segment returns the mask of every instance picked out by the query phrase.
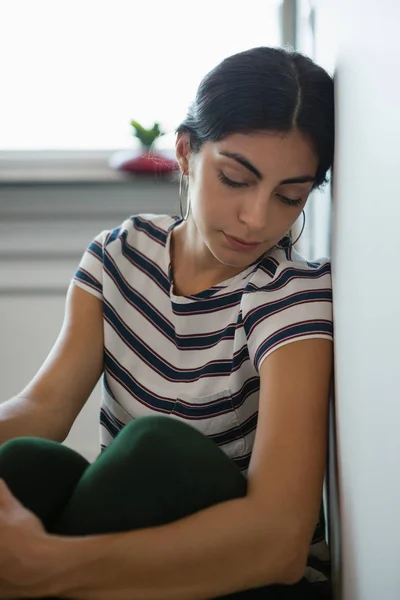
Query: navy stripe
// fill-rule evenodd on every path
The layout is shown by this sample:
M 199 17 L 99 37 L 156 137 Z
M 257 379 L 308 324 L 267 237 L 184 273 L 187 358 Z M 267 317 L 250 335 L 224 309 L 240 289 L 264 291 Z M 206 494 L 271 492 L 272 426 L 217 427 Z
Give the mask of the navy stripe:
M 256 286 L 253 284 L 249 284 L 246 291 L 256 291 L 260 292 L 265 291 L 272 291 L 279 290 L 289 283 L 293 279 L 299 278 L 302 279 L 309 279 L 311 286 L 313 281 L 331 273 L 331 267 L 329 262 L 328 262 L 312 271 L 291 267 L 284 269 L 273 281 L 269 282 L 262 287 Z
M 165 293 L 169 295 L 170 285 L 169 279 L 160 267 L 143 255 L 137 250 L 130 247 L 126 241 L 127 232 L 123 232 L 120 237 L 121 241 L 121 251 L 122 255 L 159 285 L 159 287 L 165 291 Z M 121 275 L 112 258 L 108 253 L 105 253 L 104 260 L 104 268 L 116 282 L 118 287 L 126 287 L 126 282 Z
M 123 227 L 119 226 L 115 228 L 108 233 L 105 243 L 105 247 L 106 247 L 116 240 L 119 236 L 122 230 L 122 228 Z
M 237 426 L 223 432 L 215 434 L 209 435 L 207 436 L 219 446 L 225 445 L 234 442 L 243 438 L 243 432 L 241 426 L 238 424 Z
M 165 246 L 169 229 L 179 221 L 183 220 L 181 217 L 175 216 L 170 217 L 175 220 L 171 223 L 170 227 L 167 231 L 158 227 L 152 222 L 141 217 L 137 215 L 130 217 L 133 223 L 136 230 L 146 233 L 151 239 L 160 243 Z
M 249 312 L 244 320 L 244 326 L 247 337 L 249 337 L 254 328 L 263 320 L 291 307 L 310 302 L 332 302 L 332 290 L 328 288 L 329 289 L 312 290 L 308 290 L 297 292 L 284 298 L 274 301 L 270 301 L 258 306 Z
M 231 459 L 238 468 L 242 471 L 244 471 L 248 469 L 250 462 L 251 457 L 251 453 L 244 456 L 238 457 L 234 457 Z
M 267 290 L 272 290 L 279 289 L 285 285 L 294 278 L 309 279 L 310 283 L 314 280 L 326 275 L 331 275 L 331 266 L 329 262 L 327 262 L 320 266 L 313 271 L 293 267 L 289 267 L 283 270 L 277 277 L 274 281 L 266 285 Z
M 158 264 L 153 261 L 147 256 L 145 255 L 136 248 L 131 246 L 127 241 L 127 236 L 128 234 L 125 230 L 121 235 L 121 252 L 123 256 L 138 268 L 148 275 L 152 279 L 160 284 L 162 288 L 166 290 L 169 294 L 170 284 L 169 279 L 167 275 Z
M 231 371 L 233 372 L 237 370 L 241 367 L 243 363 L 249 360 L 249 354 L 247 345 L 245 344 L 240 350 L 233 355 Z
M 229 324 L 226 328 L 215 331 L 191 335 L 190 334 L 182 335 L 176 334 L 176 347 L 180 350 L 186 350 L 190 351 L 197 350 L 209 349 L 215 346 L 220 342 L 224 340 L 234 340 L 237 324 Z
M 102 246 L 97 240 L 93 240 L 89 246 L 88 248 L 88 252 L 95 256 L 97 258 L 102 262 L 103 260 L 103 250 Z
M 172 411 L 176 401 L 151 394 L 144 386 L 139 385 L 136 379 L 112 356 L 110 352 L 106 349 L 105 352 L 105 367 L 109 376 L 110 376 L 129 392 L 136 400 L 142 404 L 159 412 L 168 413 Z
M 279 263 L 274 259 L 270 258 L 267 260 L 263 260 L 259 266 L 259 270 L 262 271 L 272 278 L 275 274 Z
M 89 273 L 81 268 L 80 269 L 79 267 L 74 276 L 74 279 L 83 283 L 91 287 L 100 293 L 102 293 L 102 284 Z
M 240 289 L 226 293 L 222 293 L 217 297 L 205 298 L 200 301 L 193 300 L 193 302 L 183 304 L 174 302 L 171 302 L 174 314 L 181 316 L 191 316 L 201 314 L 213 313 L 222 310 L 229 309 L 240 304 L 244 289 Z
M 246 436 L 256 430 L 258 419 L 258 409 L 254 414 L 250 416 L 247 420 L 242 422 L 241 424 L 243 435 Z
M 241 407 L 247 399 L 250 396 L 258 392 L 260 387 L 260 379 L 257 375 L 257 377 L 252 377 L 247 379 L 240 390 L 232 394 L 232 400 L 234 408 L 237 409 Z
M 228 396 L 210 402 L 194 404 L 190 402 L 186 402 L 178 397 L 172 413 L 181 417 L 192 420 L 206 419 L 212 417 L 218 416 L 223 414 L 234 413 L 234 409 L 231 396 L 227 395 Z
M 308 262 L 308 260 L 306 264 L 311 268 L 314 269 L 319 269 L 321 266 L 322 265 L 318 262 Z M 330 266 L 330 262 L 329 264 L 328 262 L 329 266 Z M 331 267 L 330 267 L 330 271 L 331 271 Z
M 312 334 L 324 334 L 333 338 L 333 325 L 331 321 L 323 320 L 312 320 L 303 322 L 283 328 L 267 338 L 259 347 L 255 355 L 255 363 L 257 366 L 263 355 L 277 345 L 284 341 Z
M 107 374 L 105 370 L 104 372 L 103 370 L 102 383 L 109 396 L 116 402 L 117 402 L 116 398 L 113 392 L 112 391 L 107 378 Z
M 175 332 L 169 320 L 164 317 L 160 312 L 155 309 L 153 305 L 129 285 L 114 266 L 111 261 L 107 261 L 108 265 L 107 273 L 114 282 L 119 291 L 124 298 L 130 305 L 135 307 L 149 322 L 154 327 L 158 329 L 165 337 L 173 342 L 175 339 Z M 114 309 L 107 303 L 108 310 L 105 312 L 105 316 L 112 321 L 114 320 L 109 312 L 111 311 L 116 315 Z
M 100 411 L 100 423 L 109 433 L 114 439 L 116 436 L 123 427 L 123 425 L 118 423 L 114 415 L 102 408 Z

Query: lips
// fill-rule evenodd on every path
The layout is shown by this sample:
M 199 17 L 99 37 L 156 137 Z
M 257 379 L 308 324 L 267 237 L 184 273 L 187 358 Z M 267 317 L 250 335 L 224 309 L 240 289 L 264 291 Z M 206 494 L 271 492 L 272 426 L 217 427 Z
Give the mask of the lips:
M 260 243 L 250 243 L 241 241 L 239 238 L 235 238 L 223 232 L 226 240 L 230 247 L 234 249 L 234 250 L 243 251 L 249 251 L 253 250 L 259 246 L 260 246 Z
M 251 246 L 256 246 L 260 244 L 262 242 L 249 242 L 240 238 L 234 237 L 236 236 L 231 236 L 227 234 L 224 235 L 226 235 L 232 239 L 242 244 L 243 244 Z

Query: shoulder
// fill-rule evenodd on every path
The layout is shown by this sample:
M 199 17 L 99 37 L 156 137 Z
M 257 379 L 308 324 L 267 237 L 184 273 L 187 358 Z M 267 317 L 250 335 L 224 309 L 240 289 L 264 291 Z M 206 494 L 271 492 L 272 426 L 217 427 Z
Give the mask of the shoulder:
M 275 247 L 272 251 L 265 255 L 258 263 L 249 280 L 245 291 L 247 295 L 257 293 L 265 292 L 277 297 L 284 295 L 297 288 L 302 290 L 325 289 L 331 294 L 332 285 L 331 280 L 331 264 L 329 259 L 325 257 L 317 259 L 313 261 L 308 261 L 295 251 L 279 247 Z
M 144 252 L 150 246 L 155 243 L 165 245 L 169 230 L 179 217 L 162 214 L 144 213 L 130 216 L 119 225 L 112 229 L 107 231 L 104 240 L 104 245 L 108 251 L 121 249 L 124 246 L 130 246 L 138 249 L 143 248 Z
M 330 261 L 325 258 L 310 262 L 293 252 L 288 253 L 287 249 L 275 248 L 259 261 L 244 291 L 242 303 L 242 320 L 248 341 L 250 355 L 258 371 L 263 360 L 276 349 L 290 342 L 314 338 L 321 338 L 333 339 L 333 323 L 331 269 Z
M 331 264 L 328 258 L 321 258 L 312 262 L 308 261 L 292 250 L 276 247 L 258 261 L 257 265 L 247 283 L 242 300 L 242 314 L 245 325 L 249 326 L 260 319 L 279 322 L 300 319 L 306 321 L 321 320 L 332 321 L 332 297 Z

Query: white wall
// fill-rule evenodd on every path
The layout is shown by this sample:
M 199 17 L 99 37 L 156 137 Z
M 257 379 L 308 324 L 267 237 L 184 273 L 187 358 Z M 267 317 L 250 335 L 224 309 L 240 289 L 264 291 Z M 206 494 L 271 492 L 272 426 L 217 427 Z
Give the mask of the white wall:
M 333 570 L 336 587 L 335 600 L 398 600 L 400 596 L 400 415 L 398 392 L 400 317 L 399 313 L 400 285 L 398 270 L 398 250 L 400 211 L 397 177 L 400 160 L 400 39 L 398 31 L 400 20 L 400 3 L 396 0 L 299 0 L 299 49 L 313 56 L 317 62 L 335 74 L 337 134 L 333 196 L 331 255 L 333 267 L 335 332 L 335 400 L 332 410 L 330 449 L 330 512 L 333 543 Z M 312 232 L 314 247 L 320 247 L 329 232 L 328 222 L 317 208 L 318 197 L 313 205 L 318 231 Z M 314 37 L 308 16 L 314 7 Z
M 400 40 L 397 28 L 400 21 L 400 4 L 395 0 L 338 0 L 334 3 L 323 0 L 315 3 L 325 26 L 318 31 L 317 40 L 333 51 L 332 34 L 334 30 L 337 44 L 336 74 L 337 134 L 334 192 L 332 255 L 334 291 L 335 342 L 335 394 L 341 528 L 341 585 L 337 596 L 347 600 L 398 600 L 400 596 L 400 412 L 399 392 L 400 286 L 398 260 L 400 209 L 398 173 L 400 161 Z

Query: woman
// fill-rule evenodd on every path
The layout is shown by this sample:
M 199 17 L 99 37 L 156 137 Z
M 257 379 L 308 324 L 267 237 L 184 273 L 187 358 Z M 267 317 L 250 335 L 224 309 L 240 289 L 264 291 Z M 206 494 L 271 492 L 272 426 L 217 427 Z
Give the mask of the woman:
M 115 230 L 99 233 L 85 254 L 68 292 L 64 324 L 58 340 L 41 370 L 19 396 L 2 405 L 0 415 L 0 500 L 0 598 L 47 597 L 106 600 L 204 599 L 226 597 L 311 598 L 312 591 L 303 575 L 320 508 L 326 453 L 327 413 L 332 364 L 332 317 L 330 267 L 327 261 L 308 263 L 295 253 L 289 231 L 303 211 L 310 191 L 324 183 L 333 158 L 333 82 L 327 73 L 307 58 L 289 51 L 259 47 L 227 58 L 204 78 L 185 121 L 177 129 L 176 155 L 181 173 L 181 217 L 136 214 Z M 102 373 L 101 443 L 103 451 L 93 465 L 61 444 Z

